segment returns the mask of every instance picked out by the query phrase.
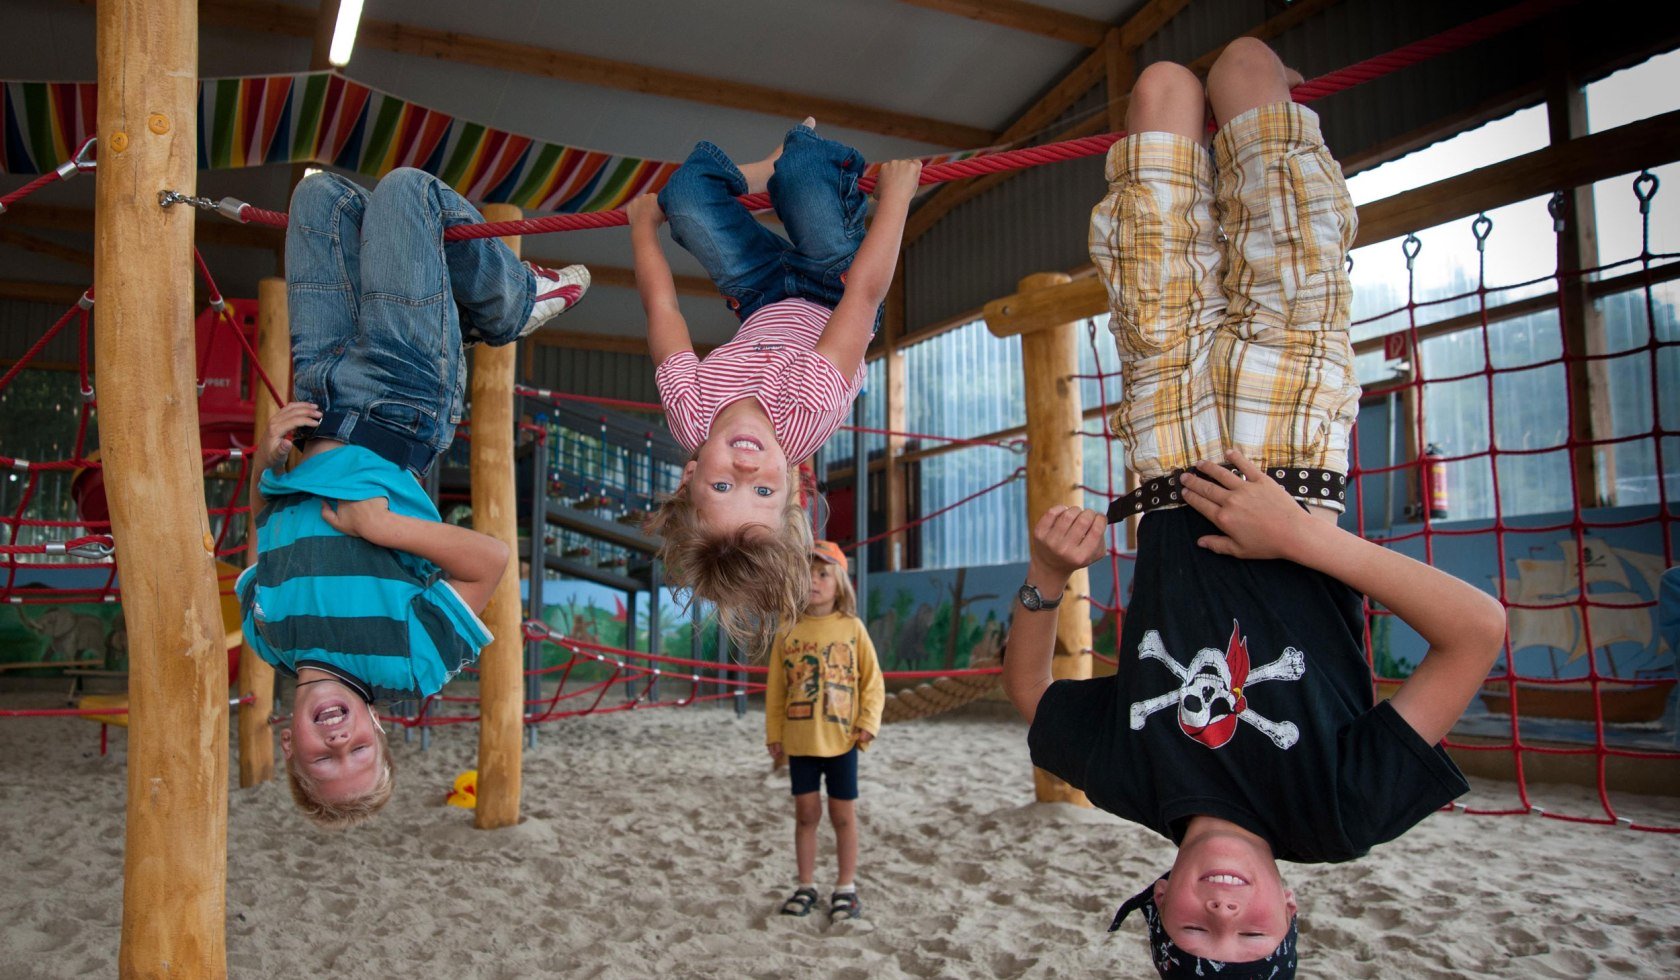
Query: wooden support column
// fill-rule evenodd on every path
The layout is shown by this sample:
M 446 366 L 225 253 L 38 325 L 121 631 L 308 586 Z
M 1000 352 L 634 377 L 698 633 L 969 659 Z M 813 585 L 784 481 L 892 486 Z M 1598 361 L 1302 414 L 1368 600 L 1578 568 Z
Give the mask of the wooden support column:
M 1551 145 L 1565 144 L 1588 134 L 1588 118 L 1584 88 L 1569 69 L 1569 53 L 1566 46 L 1567 14 L 1561 13 L 1554 19 L 1554 30 L 1549 32 L 1549 67 L 1546 95 Z M 1609 437 L 1614 432 L 1610 410 L 1609 361 L 1600 360 L 1566 362 L 1573 407 L 1571 437 L 1581 442 Z M 1598 265 L 1596 218 L 1591 183 L 1563 190 L 1558 237 L 1560 271 L 1578 270 Z M 1562 327 L 1565 351 L 1574 358 L 1604 354 L 1608 347 L 1602 315 L 1589 293 L 1585 276 L 1567 276 L 1560 279 Z M 1572 464 L 1583 507 L 1615 505 L 1615 456 L 1611 446 L 1582 445 L 1572 453 Z
M 516 435 L 513 402 L 516 345 L 493 347 L 483 344 L 474 347 L 471 380 L 471 492 L 474 529 L 504 541 L 509 547 L 508 567 L 482 616 L 494 639 L 482 652 L 479 660 L 481 708 L 478 772 L 479 776 L 475 826 L 482 830 L 513 826 L 519 821 L 521 793 L 524 702 L 523 652 L 514 456 Z M 516 220 L 524 216 L 518 207 L 494 203 L 483 208 L 487 222 Z M 503 239 L 517 254 L 521 248 L 518 236 Z
M 195 216 L 189 207 L 160 208 L 159 192 L 196 190 L 197 25 L 195 0 L 99 0 L 97 14 L 99 178 L 96 183 L 95 284 L 101 447 L 130 647 L 129 737 L 120 971 L 122 977 L 225 976 L 225 901 L 228 721 L 226 648 L 213 563 L 213 542 L 205 505 L 195 382 L 192 247 Z
M 907 430 L 906 380 L 904 356 L 899 346 L 904 330 L 906 306 L 904 261 L 901 254 L 887 299 L 883 325 L 883 365 L 886 412 L 885 427 L 897 433 Z M 907 464 L 902 461 L 905 440 L 903 436 L 891 435 L 887 437 L 884 469 L 886 521 L 887 528 L 900 528 L 908 521 L 908 481 Z M 907 533 L 900 531 L 887 538 L 887 570 L 894 571 L 902 569 L 907 559 Z
M 239 695 L 253 700 L 238 707 L 238 736 L 240 787 L 249 787 L 268 781 L 274 777 L 273 735 L 269 723 L 273 708 L 274 670 L 247 642 L 242 646 L 239 662 Z M 286 284 L 283 278 L 269 277 L 258 280 L 257 362 L 283 395 L 290 391 L 291 358 Z M 254 427 L 255 439 L 259 441 L 277 408 L 268 392 L 253 381 L 252 388 L 257 390 Z M 247 565 L 256 563 L 259 554 L 254 512 L 247 542 Z M 249 473 L 251 481 L 261 480 L 262 472 Z
M 1083 506 L 1083 445 L 1076 433 L 1082 426 L 1082 409 L 1078 383 L 1072 376 L 1078 373 L 1079 322 L 1070 322 L 1021 333 L 1026 412 L 1027 454 L 1027 519 L 1030 527 L 1053 505 Z M 1083 679 L 1092 677 L 1091 647 L 1094 634 L 1090 615 L 1088 570 L 1079 568 L 1070 579 L 1059 611 L 1052 672 L 1055 679 Z M 1083 793 L 1045 771 L 1034 769 L 1035 792 L 1039 802 L 1064 802 L 1090 806 Z M 1029 275 L 1019 282 L 1018 290 L 1024 293 L 1069 282 L 1070 277 L 1059 272 Z M 994 336 L 1007 336 L 1009 332 L 988 326 Z

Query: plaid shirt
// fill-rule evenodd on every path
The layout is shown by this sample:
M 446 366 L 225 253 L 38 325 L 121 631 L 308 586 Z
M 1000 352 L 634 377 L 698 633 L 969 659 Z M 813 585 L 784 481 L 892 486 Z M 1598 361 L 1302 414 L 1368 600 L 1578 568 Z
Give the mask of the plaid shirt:
M 1358 222 L 1339 167 L 1323 145 L 1315 113 L 1291 103 L 1262 106 L 1229 122 L 1215 137 L 1213 159 L 1198 143 L 1169 133 L 1134 134 L 1112 146 L 1106 162 L 1110 193 L 1093 209 L 1088 248 L 1111 296 L 1111 323 L 1122 362 L 1122 402 L 1110 420 L 1112 431 L 1125 443 L 1131 468 L 1144 480 L 1183 469 L 1237 447 L 1261 466 L 1311 467 L 1346 472 L 1348 434 L 1357 413 L 1359 393 L 1347 331 L 1352 297 L 1345 262 Z

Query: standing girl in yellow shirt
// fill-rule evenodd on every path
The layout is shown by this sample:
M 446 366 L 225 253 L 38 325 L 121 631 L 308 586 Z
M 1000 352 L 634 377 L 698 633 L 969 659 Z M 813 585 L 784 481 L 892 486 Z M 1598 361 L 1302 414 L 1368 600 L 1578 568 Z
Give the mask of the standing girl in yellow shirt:
M 820 783 L 826 779 L 829 817 L 835 831 L 838 866 L 837 883 L 831 897 L 830 914 L 833 920 L 857 918 L 862 912 L 855 884 L 858 845 L 856 819 L 858 750 L 867 748 L 879 729 L 885 691 L 874 647 L 862 621 L 857 618 L 857 596 L 847 575 L 848 560 L 833 541 L 817 541 L 812 550 L 811 584 L 804 615 L 789 629 L 779 634 L 772 645 L 766 693 L 766 742 L 772 759 L 788 758 L 795 808 L 795 843 L 799 886 L 781 908 L 783 915 L 807 916 L 819 898 L 815 885 L 816 832 L 821 819 Z

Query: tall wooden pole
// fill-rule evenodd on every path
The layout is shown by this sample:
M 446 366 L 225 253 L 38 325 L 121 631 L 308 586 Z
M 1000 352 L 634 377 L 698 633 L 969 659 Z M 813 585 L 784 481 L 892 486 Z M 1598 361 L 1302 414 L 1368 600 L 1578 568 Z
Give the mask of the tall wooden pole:
M 192 210 L 159 207 L 160 191 L 194 192 L 196 185 L 197 18 L 194 0 L 98 0 L 97 22 L 99 174 L 95 225 L 99 422 L 109 504 L 130 643 L 128 776 L 120 974 L 125 977 L 225 975 L 225 900 L 228 726 L 226 653 L 213 565 L 214 542 L 206 513 L 194 372 Z
M 251 699 L 238 708 L 238 736 L 240 787 L 249 787 L 271 780 L 274 775 L 273 735 L 268 721 L 273 711 L 274 669 L 247 643 L 241 647 L 238 676 L 240 700 Z M 291 366 L 286 282 L 280 277 L 266 277 L 258 282 L 257 363 L 283 394 L 289 392 Z M 260 439 L 277 407 L 268 392 L 253 380 L 251 387 L 256 393 L 254 436 Z M 247 565 L 256 563 L 258 546 L 254 512 L 247 545 Z M 248 478 L 258 482 L 263 474 L 253 471 Z
M 483 651 L 479 660 L 481 709 L 477 799 L 474 825 L 483 830 L 516 825 L 520 813 L 524 685 L 514 456 L 515 426 L 513 403 L 516 346 L 474 348 L 471 384 L 471 490 L 474 529 L 504 541 L 509 545 L 509 565 L 482 617 L 495 639 Z M 518 207 L 494 203 L 483 210 L 487 221 L 515 220 L 524 216 Z M 521 239 L 507 236 L 503 241 L 518 254 Z
M 1027 437 L 1027 519 L 1030 527 L 1053 505 L 1083 506 L 1083 446 L 1077 433 L 1082 427 L 1082 407 L 1077 379 L 1079 324 L 1073 321 L 1021 334 Z M 1052 674 L 1057 679 L 1084 679 L 1092 676 L 1091 650 L 1093 633 L 1090 616 L 1088 571 L 1080 568 L 1070 579 L 1058 615 Z M 1034 769 L 1035 794 L 1040 802 L 1066 802 L 1089 807 L 1085 794 L 1045 771 Z M 1046 273 L 1025 276 L 1017 288 L 1025 292 L 1069 282 L 1071 277 L 1060 273 Z M 1008 331 L 993 330 L 1000 337 Z

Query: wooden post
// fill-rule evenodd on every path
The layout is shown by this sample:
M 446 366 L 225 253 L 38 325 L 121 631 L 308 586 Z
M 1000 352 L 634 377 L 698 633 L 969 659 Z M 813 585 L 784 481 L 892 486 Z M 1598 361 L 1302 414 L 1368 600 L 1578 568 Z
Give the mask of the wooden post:
M 882 333 L 883 360 L 886 416 L 885 427 L 896 433 L 907 429 L 907 393 L 904 356 L 899 347 L 905 328 L 906 301 L 905 292 L 905 266 L 902 254 L 898 261 L 894 280 L 887 296 Z M 892 435 L 887 437 L 884 463 L 886 527 L 901 528 L 908 520 L 908 496 L 907 465 L 900 459 L 904 452 L 905 437 Z M 900 570 L 906 561 L 907 536 L 901 531 L 887 538 L 887 570 Z M 856 465 L 866 465 L 862 460 Z
M 1072 376 L 1078 373 L 1079 323 L 1069 322 L 1021 334 L 1026 413 L 1027 451 L 1027 518 L 1030 526 L 1054 505 L 1083 506 L 1083 446 L 1077 433 L 1083 425 L 1079 384 Z M 1071 577 L 1059 612 L 1052 672 L 1056 679 L 1084 679 L 1092 676 L 1091 645 L 1094 636 L 1090 616 L 1088 570 L 1080 569 Z M 1035 791 L 1039 802 L 1064 802 L 1090 806 L 1084 794 L 1043 770 L 1034 770 Z M 1069 276 L 1058 272 L 1029 275 L 1020 281 L 1018 289 L 1023 293 L 1071 281 Z M 993 328 L 994 336 L 1008 335 Z
M 225 900 L 228 724 L 226 651 L 206 508 L 195 384 L 192 245 L 195 216 L 189 207 L 160 208 L 162 190 L 191 193 L 196 189 L 197 17 L 194 0 L 98 0 L 97 15 L 99 179 L 96 183 L 95 284 L 101 446 L 130 646 L 128 764 L 120 976 L 225 976 Z
M 274 778 L 273 735 L 268 721 L 273 711 L 274 669 L 247 643 L 242 646 L 239 663 L 239 693 L 242 700 L 248 696 L 252 702 L 239 706 L 238 723 L 240 787 L 250 787 Z M 257 363 L 284 396 L 290 389 L 291 366 L 286 282 L 283 278 L 265 277 L 258 282 Z M 255 438 L 260 439 L 277 408 L 268 392 L 253 378 L 251 387 L 255 393 Z M 247 565 L 257 562 L 258 546 L 254 512 L 247 544 Z M 254 471 L 248 475 L 251 481 L 259 481 L 263 474 Z
M 1609 362 L 1601 357 L 1608 349 L 1603 319 L 1588 290 L 1586 277 L 1565 275 L 1559 280 L 1564 349 L 1572 359 L 1567 362 L 1567 376 L 1572 395 L 1571 436 L 1579 442 L 1607 438 L 1614 432 L 1610 409 Z M 1584 88 L 1570 71 L 1566 36 L 1571 18 L 1562 12 L 1553 18 L 1553 30 L 1548 32 L 1549 66 L 1546 90 L 1550 143 L 1558 146 L 1588 134 L 1588 119 Z M 1562 191 L 1562 229 L 1558 234 L 1560 272 L 1569 272 L 1598 265 L 1596 222 L 1592 185 L 1585 184 Z M 1615 456 L 1611 446 L 1581 445 L 1573 452 L 1571 463 L 1583 507 L 1613 506 L 1615 502 Z M 1601 356 L 1596 360 L 1580 360 L 1590 356 Z
M 496 347 L 482 344 L 474 348 L 471 381 L 471 492 L 474 529 L 504 541 L 509 547 L 508 567 L 482 617 L 494 637 L 479 659 L 481 710 L 477 800 L 474 826 L 485 830 L 515 825 L 519 819 L 522 782 L 522 742 L 524 709 L 523 650 L 518 559 L 518 535 L 514 462 L 515 434 L 513 399 L 516 345 Z M 494 204 L 484 207 L 485 218 L 491 222 L 520 219 L 523 213 L 513 205 Z M 518 254 L 521 239 L 510 236 L 502 240 Z

